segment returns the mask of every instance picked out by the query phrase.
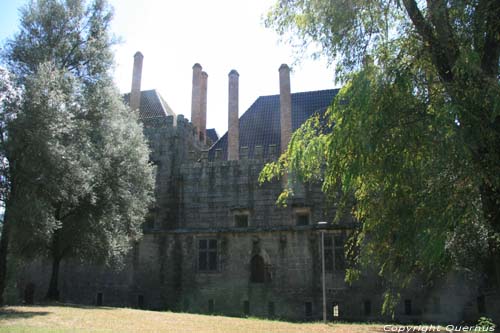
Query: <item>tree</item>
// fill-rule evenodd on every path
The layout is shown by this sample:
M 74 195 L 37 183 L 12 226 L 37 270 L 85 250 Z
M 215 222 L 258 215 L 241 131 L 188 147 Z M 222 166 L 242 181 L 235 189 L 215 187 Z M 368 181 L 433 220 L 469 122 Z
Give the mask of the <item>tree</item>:
M 0 231 L 0 291 L 5 289 L 7 268 L 7 251 L 9 240 L 9 227 L 5 225 L 4 221 L 6 203 L 9 197 L 10 191 L 10 182 L 9 163 L 6 152 L 8 136 L 7 125 L 15 116 L 14 112 L 17 108 L 20 102 L 20 91 L 17 89 L 9 72 L 3 68 L 0 68 L 0 208 L 2 212 Z M 0 304 L 3 304 L 2 293 L 0 292 Z
M 453 264 L 468 268 L 475 263 L 465 260 L 470 256 L 496 265 L 497 278 L 500 282 L 500 96 L 499 73 L 500 39 L 500 3 L 496 1 L 429 1 L 425 3 L 412 0 L 390 1 L 303 1 L 279 1 L 268 15 L 267 24 L 283 35 L 290 33 L 290 41 L 300 40 L 303 48 L 318 42 L 322 53 L 337 63 L 338 80 L 346 83 L 327 114 L 327 121 L 311 120 L 294 136 L 287 152 L 279 162 L 268 166 L 263 170 L 262 181 L 289 171 L 305 180 L 323 180 L 324 191 L 338 198 L 339 183 L 344 194 L 340 203 L 347 203 L 351 194 L 355 197 L 354 212 L 363 225 L 356 239 L 360 252 L 353 259 L 356 267 L 363 267 L 369 262 L 374 263 L 389 283 L 385 305 L 390 309 L 398 292 L 418 276 L 430 281 L 447 271 Z M 458 243 L 465 235 L 469 237 L 467 244 Z M 355 270 L 350 270 L 351 278 L 359 273 Z
M 8 43 L 4 57 L 11 71 L 15 73 L 23 90 L 22 102 L 16 117 L 9 125 L 9 139 L 7 153 L 10 162 L 11 192 L 7 207 L 6 222 L 11 223 L 12 249 L 27 258 L 48 255 L 52 261 L 52 271 L 47 299 L 58 299 L 58 274 L 61 261 L 66 258 L 104 263 L 118 262 L 141 235 L 141 224 L 152 200 L 153 170 L 149 162 L 149 150 L 136 115 L 125 107 L 108 71 L 113 62 L 111 49 L 112 42 L 108 30 L 112 11 L 104 0 L 95 0 L 89 6 L 81 1 L 40 0 L 29 4 L 21 10 L 21 31 Z

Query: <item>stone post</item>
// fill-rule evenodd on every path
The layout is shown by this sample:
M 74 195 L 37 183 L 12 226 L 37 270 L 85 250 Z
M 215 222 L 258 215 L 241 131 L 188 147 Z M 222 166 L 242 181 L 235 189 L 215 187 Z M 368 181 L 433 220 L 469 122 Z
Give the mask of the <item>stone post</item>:
M 291 138 L 292 132 L 292 103 L 291 98 L 290 75 L 290 70 L 287 64 L 282 64 L 279 69 L 280 98 L 280 130 L 281 138 L 280 142 L 281 148 L 281 153 L 286 151 Z
M 200 109 L 200 120 L 199 118 L 200 123 L 198 135 L 200 141 L 205 142 L 206 142 L 206 132 L 207 110 L 207 85 L 208 75 L 204 70 L 201 74 L 201 93 L 200 102 L 201 102 Z
M 130 108 L 135 111 L 135 110 L 139 110 L 140 105 L 141 91 L 141 80 L 142 74 L 143 56 L 141 52 L 136 52 L 134 56 L 133 74 L 130 98 Z
M 202 68 L 200 64 L 196 63 L 193 66 L 192 90 L 191 116 L 191 120 L 192 124 L 196 127 L 196 130 L 198 134 L 200 127 L 200 122 L 201 100 L 201 90 L 202 72 Z
M 239 92 L 239 75 L 237 71 L 233 69 L 229 74 L 228 105 L 228 160 L 239 160 Z

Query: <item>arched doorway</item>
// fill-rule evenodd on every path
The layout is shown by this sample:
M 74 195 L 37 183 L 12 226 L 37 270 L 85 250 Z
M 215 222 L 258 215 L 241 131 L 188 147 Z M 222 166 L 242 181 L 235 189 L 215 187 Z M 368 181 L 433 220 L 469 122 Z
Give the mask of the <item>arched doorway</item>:
M 250 263 L 251 269 L 250 281 L 256 283 L 264 283 L 266 279 L 266 267 L 264 259 L 260 255 L 256 255 L 254 256 L 253 256 Z

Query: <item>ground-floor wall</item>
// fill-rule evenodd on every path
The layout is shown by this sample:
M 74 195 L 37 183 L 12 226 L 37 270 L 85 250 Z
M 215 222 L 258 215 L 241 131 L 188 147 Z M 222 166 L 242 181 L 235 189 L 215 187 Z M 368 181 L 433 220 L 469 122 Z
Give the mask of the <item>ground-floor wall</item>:
M 214 230 L 163 232 L 145 234 L 143 239 L 136 245 L 121 267 L 115 268 L 65 261 L 61 265 L 59 285 L 61 301 L 91 305 L 120 306 L 202 313 L 214 313 L 235 316 L 251 316 L 281 318 L 292 320 L 321 320 L 323 312 L 321 234 L 317 229 L 297 228 L 292 229 L 243 231 L 239 230 Z M 499 300 L 497 292 L 479 293 L 473 282 L 455 274 L 446 278 L 432 289 L 416 284 L 401 294 L 401 301 L 395 309 L 395 320 L 411 323 L 423 322 L 457 323 L 463 320 L 474 321 L 481 315 L 489 316 L 500 322 Z M 385 285 L 372 273 L 351 285 L 344 283 L 345 272 L 337 266 L 337 261 L 341 260 L 335 252 L 335 239 L 349 231 L 332 229 L 325 231 L 325 237 L 333 239 L 333 243 L 326 242 L 325 250 L 332 249 L 331 258 L 326 255 L 325 283 L 326 311 L 329 320 L 385 321 L 393 319 L 389 316 L 381 316 Z M 34 300 L 42 300 L 47 290 L 51 267 L 41 260 L 20 267 L 17 276 L 18 299 L 25 299 L 27 290 L 33 289 Z

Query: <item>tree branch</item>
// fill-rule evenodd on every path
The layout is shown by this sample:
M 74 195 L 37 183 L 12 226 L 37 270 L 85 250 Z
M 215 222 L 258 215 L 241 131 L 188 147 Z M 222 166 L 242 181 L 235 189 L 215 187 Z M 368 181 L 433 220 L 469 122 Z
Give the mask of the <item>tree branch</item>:
M 440 77 L 445 83 L 449 83 L 453 81 L 453 76 L 452 69 L 454 62 L 450 64 L 447 50 L 440 45 L 440 42 L 436 36 L 435 30 L 424 17 L 415 0 L 402 0 L 405 8 L 417 32 L 422 38 L 426 46 L 429 50 Z M 455 53 L 455 61 L 456 59 L 457 55 Z M 445 22 L 444 25 L 449 24 Z M 445 36 L 446 33 L 442 32 Z
M 486 76 L 492 78 L 496 79 L 498 74 L 500 53 L 500 1 L 496 0 L 483 0 L 478 6 L 484 6 L 485 10 L 486 22 L 484 32 L 485 32 L 481 60 L 481 67 Z
M 450 22 L 449 13 L 445 0 L 427 0 L 430 19 L 433 25 L 437 37 L 437 41 L 445 53 L 450 69 L 454 66 L 457 60 L 459 52 L 457 44 Z

